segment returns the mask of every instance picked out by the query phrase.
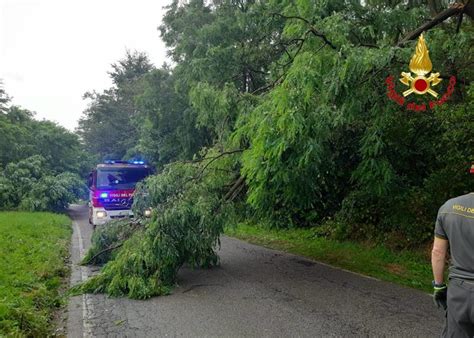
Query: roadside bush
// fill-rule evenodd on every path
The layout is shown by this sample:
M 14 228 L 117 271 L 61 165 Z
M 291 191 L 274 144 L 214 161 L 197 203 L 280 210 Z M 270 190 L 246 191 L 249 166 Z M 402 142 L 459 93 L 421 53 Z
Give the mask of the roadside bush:
M 63 173 L 56 176 L 44 176 L 37 182 L 31 186 L 31 190 L 24 196 L 19 206 L 19 209 L 33 211 L 46 211 L 46 210 L 59 212 L 66 209 L 70 203 L 74 202 L 79 197 L 84 197 L 84 184 L 82 181 L 77 175 L 70 173 Z
M 364 138 L 363 159 L 359 167 L 353 174 L 353 181 L 355 185 L 350 193 L 344 198 L 341 209 L 335 216 L 345 223 L 350 223 L 349 238 L 359 240 L 367 240 L 389 244 L 396 243 L 396 248 L 407 248 L 419 246 L 432 238 L 434 224 L 439 207 L 448 199 L 472 191 L 473 178 L 468 174 L 469 160 L 474 158 L 474 130 L 473 89 L 469 88 L 465 104 L 441 107 L 429 115 L 410 115 L 403 119 L 398 119 L 391 116 L 383 117 L 388 121 L 380 121 L 372 136 Z
M 60 212 L 67 208 L 67 206 L 78 198 L 86 196 L 86 186 L 78 175 L 68 172 L 56 174 L 49 169 L 45 159 L 42 156 L 36 155 L 14 163 L 9 163 L 6 167 L 0 174 L 0 208 L 5 209 L 16 209 L 32 211 L 51 211 Z
M 351 232 L 351 227 L 349 223 L 348 223 L 333 219 L 329 219 L 319 226 L 313 228 L 314 236 L 317 237 L 322 237 L 342 241 L 349 239 Z
M 15 204 L 15 199 L 16 193 L 14 189 L 14 186 L 12 185 L 10 180 L 5 177 L 0 175 L 0 209 L 10 209 L 14 207 L 16 203 Z

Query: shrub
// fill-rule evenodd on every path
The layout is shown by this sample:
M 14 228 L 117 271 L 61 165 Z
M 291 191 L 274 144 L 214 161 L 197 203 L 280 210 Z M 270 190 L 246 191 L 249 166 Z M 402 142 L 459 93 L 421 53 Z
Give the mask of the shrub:
M 78 175 L 68 172 L 56 174 L 49 169 L 44 158 L 38 155 L 36 155 L 15 163 L 9 163 L 0 175 L 0 208 L 5 209 L 12 209 L 17 208 L 22 210 L 35 211 L 53 211 L 57 212 L 62 211 L 71 203 L 80 197 L 84 197 L 86 193 L 86 188 L 83 182 Z

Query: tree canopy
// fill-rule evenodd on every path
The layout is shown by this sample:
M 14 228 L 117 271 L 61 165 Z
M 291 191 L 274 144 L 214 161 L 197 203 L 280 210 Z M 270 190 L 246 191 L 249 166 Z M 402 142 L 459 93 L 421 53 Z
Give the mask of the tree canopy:
M 82 178 L 89 168 L 90 164 L 89 157 L 84 150 L 78 136 L 53 122 L 45 120 L 37 121 L 34 117 L 34 113 L 15 105 L 10 105 L 6 92 L 2 89 L 0 93 L 0 135 L 2 135 L 0 145 L 0 209 L 14 209 L 63 211 L 67 208 L 68 204 L 85 195 L 85 186 Z
M 77 132 L 84 141 L 87 150 L 91 153 L 96 155 L 99 161 L 105 158 L 123 158 L 137 145 L 138 135 L 139 119 L 134 101 L 135 96 L 142 92 L 141 80 L 143 75 L 148 73 L 153 67 L 145 54 L 127 51 L 125 58 L 112 65 L 112 71 L 108 72 L 113 82 L 113 87 L 101 93 L 93 92 L 87 92 L 83 97 L 90 100 L 89 106 L 85 111 L 79 122 Z
M 389 243 L 396 248 L 409 248 L 426 242 L 432 235 L 432 225 L 438 208 L 446 199 L 473 190 L 468 174 L 469 162 L 474 159 L 474 122 L 472 72 L 474 38 L 469 2 L 449 6 L 446 1 L 320 1 L 191 0 L 171 2 L 159 30 L 174 63 L 172 67 L 135 67 L 141 54 L 126 54 L 135 61 L 121 63 L 111 71 L 118 78 L 127 73 L 127 86 L 118 80 L 111 89 L 95 96 L 81 123 L 79 131 L 91 150 L 101 156 L 111 153 L 127 157 L 139 152 L 159 168 L 158 174 L 139 187 L 134 207 L 151 206 L 156 212 L 147 226 L 141 224 L 121 237 L 124 244 L 107 257 L 108 262 L 102 273 L 85 284 L 82 290 L 143 298 L 166 292 L 175 280 L 178 269 L 185 262 L 200 266 L 216 262 L 215 249 L 224 226 L 243 221 L 266 224 L 276 227 L 316 227 L 318 236 Z M 407 70 L 418 36 L 424 31 L 434 72 L 440 72 L 441 81 L 435 90 L 446 93 L 451 75 L 458 79 L 448 103 L 423 112 L 414 112 L 401 107 L 387 97 L 386 77 L 397 79 Z M 95 250 L 107 248 L 108 241 L 96 240 Z M 429 99 L 412 95 L 410 99 L 419 104 Z M 400 93 L 407 88 L 398 81 L 394 87 Z M 124 127 L 121 138 L 115 131 Z

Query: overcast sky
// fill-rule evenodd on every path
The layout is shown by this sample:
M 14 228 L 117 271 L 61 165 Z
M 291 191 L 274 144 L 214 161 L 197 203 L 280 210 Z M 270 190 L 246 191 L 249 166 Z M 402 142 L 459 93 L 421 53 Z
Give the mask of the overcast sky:
M 0 78 L 7 93 L 13 97 L 12 103 L 37 112 L 36 118 L 53 120 L 72 131 L 77 125 L 77 121 L 88 102 L 81 99 L 84 92 L 94 90 L 100 91 L 109 87 L 111 82 L 107 74 L 111 64 L 124 57 L 126 49 L 145 51 L 156 66 L 161 66 L 166 60 L 166 50 L 157 30 L 164 12 L 163 8 L 171 0 L 4 0 L 0 0 Z

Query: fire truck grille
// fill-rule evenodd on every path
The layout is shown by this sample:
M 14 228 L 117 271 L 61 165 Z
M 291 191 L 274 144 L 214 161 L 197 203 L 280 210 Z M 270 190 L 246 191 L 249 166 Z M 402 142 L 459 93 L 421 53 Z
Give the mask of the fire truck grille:
M 124 198 L 122 199 L 112 199 L 103 201 L 103 205 L 105 210 L 124 210 L 131 209 L 133 203 L 133 199 Z

